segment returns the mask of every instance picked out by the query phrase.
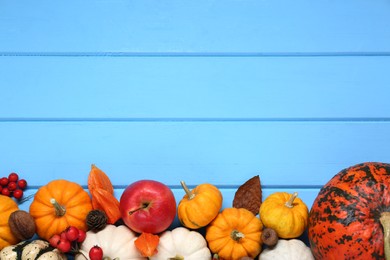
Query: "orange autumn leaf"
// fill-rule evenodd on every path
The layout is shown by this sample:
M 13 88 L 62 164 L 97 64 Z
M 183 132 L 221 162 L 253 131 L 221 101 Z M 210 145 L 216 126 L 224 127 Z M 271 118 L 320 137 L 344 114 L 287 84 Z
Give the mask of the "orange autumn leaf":
M 101 189 L 94 189 L 90 191 L 92 196 L 92 205 L 94 209 L 98 209 L 102 210 L 106 213 L 108 220 L 107 222 L 110 224 L 113 224 L 121 218 L 121 216 L 119 204 L 120 204 L 113 194 L 110 193 L 105 190 Z
M 88 188 L 90 191 L 94 189 L 103 189 L 107 191 L 112 194 L 114 193 L 113 185 L 112 184 L 108 176 L 101 170 L 93 164 L 92 163 L 90 172 L 88 178 Z
M 149 233 L 142 233 L 134 242 L 135 246 L 140 253 L 143 257 L 150 257 L 156 254 L 157 253 L 157 249 L 159 242 L 159 237 L 160 236 Z

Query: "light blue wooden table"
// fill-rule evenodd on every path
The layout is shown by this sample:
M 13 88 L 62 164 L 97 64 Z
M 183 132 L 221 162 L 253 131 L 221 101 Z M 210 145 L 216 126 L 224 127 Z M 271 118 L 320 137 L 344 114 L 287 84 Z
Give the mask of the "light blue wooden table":
M 191 187 L 206 182 L 219 186 L 224 196 L 223 207 L 229 207 L 238 186 L 255 175 L 260 175 L 264 197 L 276 191 L 297 192 L 310 208 L 320 188 L 341 169 L 366 161 L 390 162 L 390 2 L 386 0 L 369 0 L 319 1 L 297 0 L 151 1 L 106 0 L 90 1 L 24 1 L 0 0 L 0 177 L 15 171 L 30 182 L 26 196 L 53 179 L 62 178 L 77 182 L 85 187 L 91 163 L 97 164 L 112 179 L 118 199 L 128 184 L 141 179 L 154 179 L 170 185 L 179 201 L 184 194 L 179 183 L 183 179 Z M 20 207 L 27 209 L 28 202 Z

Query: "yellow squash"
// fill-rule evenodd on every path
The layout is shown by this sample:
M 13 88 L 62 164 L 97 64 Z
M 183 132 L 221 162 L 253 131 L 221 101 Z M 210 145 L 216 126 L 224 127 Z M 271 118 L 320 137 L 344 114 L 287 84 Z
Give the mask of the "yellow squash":
M 305 203 L 299 198 L 297 198 L 298 193 L 291 194 L 284 192 L 275 192 L 266 198 L 261 205 L 260 210 L 260 217 L 263 224 L 267 227 L 274 229 L 277 233 L 280 238 L 284 238 L 286 239 L 299 237 L 305 230 L 308 224 L 308 209 Z

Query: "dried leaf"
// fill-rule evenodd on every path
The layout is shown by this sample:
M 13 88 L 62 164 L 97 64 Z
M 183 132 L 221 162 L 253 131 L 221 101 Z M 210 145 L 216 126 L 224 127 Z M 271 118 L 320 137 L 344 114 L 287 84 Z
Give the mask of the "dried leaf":
M 259 214 L 259 210 L 262 202 L 262 195 L 261 184 L 259 175 L 253 177 L 247 181 L 242 185 L 239 187 L 235 194 L 233 202 L 233 207 L 236 208 L 244 208 L 250 211 L 255 215 Z
M 156 254 L 157 253 L 157 249 L 159 242 L 159 237 L 160 236 L 149 233 L 142 233 L 134 242 L 135 246 L 140 253 L 142 257 L 150 257 Z

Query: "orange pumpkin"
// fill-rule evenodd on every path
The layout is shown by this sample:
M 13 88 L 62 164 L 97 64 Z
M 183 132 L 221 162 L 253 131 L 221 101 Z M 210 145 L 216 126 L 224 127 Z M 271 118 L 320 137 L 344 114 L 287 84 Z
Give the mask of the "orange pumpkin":
M 10 215 L 15 211 L 18 210 L 18 206 L 16 202 L 12 199 L 9 197 L 2 195 L 0 195 L 0 250 L 7 246 L 15 244 L 19 242 L 19 241 L 13 234 L 8 224 L 8 220 Z
M 248 210 L 243 208 L 225 208 L 209 225 L 206 230 L 206 239 L 210 249 L 213 253 L 217 253 L 220 258 L 225 259 L 237 260 L 245 257 L 249 257 L 253 258 L 261 252 L 262 244 L 261 236 L 263 227 L 261 220 Z
M 193 229 L 198 229 L 207 225 L 217 216 L 222 206 L 222 194 L 219 189 L 215 186 L 211 184 L 206 183 L 198 185 L 191 192 L 182 180 L 181 184 L 186 193 L 182 199 L 179 203 L 178 208 L 178 218 L 183 226 Z
M 88 194 L 79 184 L 65 180 L 54 180 L 43 186 L 38 190 L 34 197 L 34 199 L 30 206 L 30 213 L 36 222 L 37 234 L 42 238 L 48 240 L 55 234 L 59 234 L 69 226 L 74 226 L 83 230 L 87 230 L 86 221 L 86 216 L 92 209 L 91 199 Z

